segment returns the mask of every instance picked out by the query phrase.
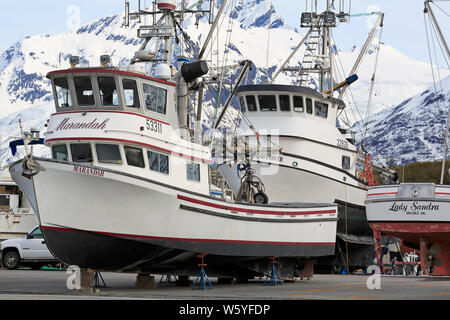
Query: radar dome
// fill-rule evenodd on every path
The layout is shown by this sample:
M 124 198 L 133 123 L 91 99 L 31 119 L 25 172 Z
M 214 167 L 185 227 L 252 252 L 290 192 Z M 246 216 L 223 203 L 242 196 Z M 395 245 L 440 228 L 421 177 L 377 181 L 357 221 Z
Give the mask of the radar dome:
M 157 5 L 159 10 L 168 9 L 174 11 L 176 8 L 176 0 L 157 0 Z
M 171 78 L 171 69 L 169 65 L 162 63 L 160 64 L 158 64 L 155 69 L 155 75 L 153 75 L 157 78 L 165 80 L 170 80 Z

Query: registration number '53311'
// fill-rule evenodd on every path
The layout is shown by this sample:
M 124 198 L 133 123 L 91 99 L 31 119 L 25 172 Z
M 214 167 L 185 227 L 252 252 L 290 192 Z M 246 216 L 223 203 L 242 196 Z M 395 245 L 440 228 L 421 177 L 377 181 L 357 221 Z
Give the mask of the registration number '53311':
M 152 119 L 147 119 L 146 124 L 147 130 L 161 134 L 162 134 L 162 123 L 156 121 L 150 120 Z

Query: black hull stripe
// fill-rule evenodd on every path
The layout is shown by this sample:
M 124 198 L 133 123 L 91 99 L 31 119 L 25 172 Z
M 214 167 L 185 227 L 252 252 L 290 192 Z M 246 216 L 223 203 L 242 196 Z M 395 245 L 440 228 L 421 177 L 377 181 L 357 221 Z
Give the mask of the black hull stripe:
M 351 185 L 342 181 L 332 178 L 329 177 L 321 174 L 300 168 L 293 167 L 280 164 L 273 164 L 275 165 L 290 169 L 299 170 L 305 172 L 322 177 L 323 178 L 331 180 L 347 186 L 350 187 L 356 188 L 361 190 L 368 191 L 366 190 L 368 189 L 357 186 Z M 258 161 L 258 163 L 263 163 L 272 165 L 271 163 L 267 163 Z
M 184 205 L 180 205 L 180 209 L 205 214 L 226 218 L 230 219 L 250 221 L 261 222 L 287 223 L 312 222 L 322 222 L 337 221 L 337 218 L 328 218 L 306 219 L 292 219 L 288 220 L 284 219 L 278 219 L 256 218 L 252 217 L 232 216 L 230 215 L 198 208 L 188 206 Z
M 289 153 L 280 152 L 282 153 L 280 154 L 287 156 L 306 161 L 314 163 L 340 172 L 344 174 L 359 183 L 363 184 L 367 186 L 367 183 L 357 178 L 357 177 L 345 170 L 331 165 L 317 160 L 306 157 L 301 156 Z

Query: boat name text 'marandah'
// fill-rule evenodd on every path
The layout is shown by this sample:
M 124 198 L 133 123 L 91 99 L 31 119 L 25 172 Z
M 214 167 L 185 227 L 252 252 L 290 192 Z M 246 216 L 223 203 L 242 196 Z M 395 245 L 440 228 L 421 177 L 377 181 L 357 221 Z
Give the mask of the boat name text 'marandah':
M 95 176 L 104 176 L 104 171 L 102 170 L 95 169 L 83 167 L 75 165 L 74 166 L 74 170 L 72 171 L 82 173 Z
M 56 127 L 55 131 L 63 130 L 82 129 L 89 129 L 100 130 L 105 129 L 107 124 L 110 119 L 109 118 L 100 123 L 96 118 L 90 122 L 69 122 L 70 118 L 68 117 L 67 117 Z

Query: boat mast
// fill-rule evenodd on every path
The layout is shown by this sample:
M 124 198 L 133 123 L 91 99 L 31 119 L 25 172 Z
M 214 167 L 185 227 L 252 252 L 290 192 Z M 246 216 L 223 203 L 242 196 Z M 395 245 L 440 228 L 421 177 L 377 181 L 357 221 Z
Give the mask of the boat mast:
M 448 59 L 450 59 L 450 51 L 446 41 L 444 37 L 440 27 L 436 19 L 433 11 L 429 3 L 434 1 L 430 0 L 425 0 L 425 7 L 424 12 L 429 14 L 431 20 L 437 32 L 445 50 Z M 444 151 L 442 164 L 441 171 L 440 184 L 443 184 L 445 170 L 445 166 L 447 158 L 448 146 L 448 134 L 450 126 L 450 110 L 449 108 L 448 113 L 446 128 L 444 136 Z

